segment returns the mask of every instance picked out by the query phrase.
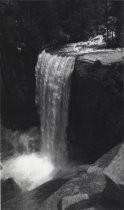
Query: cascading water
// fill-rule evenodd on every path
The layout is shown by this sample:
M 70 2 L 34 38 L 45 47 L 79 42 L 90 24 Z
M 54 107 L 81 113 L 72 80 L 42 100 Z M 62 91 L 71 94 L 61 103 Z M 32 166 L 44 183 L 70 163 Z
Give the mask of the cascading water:
M 3 161 L 2 175 L 2 179 L 13 178 L 23 191 L 27 190 L 31 190 L 36 187 L 53 178 L 56 172 L 61 169 L 65 166 L 67 156 L 66 143 L 66 130 L 68 122 L 68 108 L 70 89 L 71 75 L 73 71 L 74 67 L 75 59 L 74 57 L 64 57 L 56 55 L 52 55 L 43 51 L 39 56 L 38 61 L 36 67 L 36 102 L 39 106 L 39 110 L 41 126 L 41 135 L 40 137 L 37 129 L 32 129 L 24 133 L 16 132 L 12 133 L 12 138 L 9 133 L 9 142 L 13 148 L 14 154 L 8 159 Z M 37 149 L 36 144 L 39 148 Z
M 61 166 L 65 163 L 67 155 L 66 146 L 66 130 L 68 122 L 68 107 L 70 91 L 71 74 L 72 74 L 74 68 L 75 58 L 73 57 L 64 57 L 56 55 L 52 55 L 44 51 L 39 55 L 38 62 L 36 68 L 36 103 L 38 104 L 39 108 L 41 127 L 41 135 L 42 147 L 41 152 L 48 156 L 54 163 Z

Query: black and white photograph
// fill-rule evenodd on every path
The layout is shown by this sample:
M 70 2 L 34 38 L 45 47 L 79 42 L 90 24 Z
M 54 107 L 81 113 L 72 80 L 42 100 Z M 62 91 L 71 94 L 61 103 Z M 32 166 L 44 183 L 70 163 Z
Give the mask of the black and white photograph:
M 124 210 L 124 0 L 0 0 L 0 119 L 0 153 L 1 157 L 0 166 L 0 171 L 1 183 L 0 188 L 1 210 Z

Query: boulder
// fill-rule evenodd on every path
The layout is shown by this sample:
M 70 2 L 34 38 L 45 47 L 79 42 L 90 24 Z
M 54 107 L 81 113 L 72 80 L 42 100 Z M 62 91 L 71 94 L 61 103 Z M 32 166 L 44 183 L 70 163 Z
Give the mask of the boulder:
M 71 179 L 60 188 L 53 194 L 44 201 L 41 206 L 41 210 L 49 210 L 47 209 L 54 210 L 64 210 L 68 209 L 72 210 L 73 209 L 78 210 L 78 206 L 83 209 L 83 207 L 88 207 L 90 202 L 91 203 L 93 207 L 94 203 L 99 203 L 100 201 L 101 194 L 105 188 L 106 184 L 106 181 L 101 171 L 99 172 L 88 173 L 83 171 L 84 172 L 79 171 L 81 172 L 76 174 Z
M 123 142 L 118 152 L 109 165 L 109 166 L 104 169 L 104 174 L 115 182 L 118 186 L 120 185 L 124 186 L 124 144 Z
M 115 146 L 115 147 L 111 149 L 96 161 L 95 162 L 93 165 L 93 166 L 104 169 L 104 168 L 108 167 L 111 162 L 113 159 L 117 154 L 121 146 L 121 143 Z
M 108 166 L 108 167 L 105 168 L 103 172 L 106 178 L 107 182 L 107 184 L 104 193 L 104 197 L 108 199 L 112 200 L 118 203 L 119 206 L 120 204 L 120 208 L 124 208 L 124 144 L 123 142 L 118 152 L 114 158 L 113 159 Z
M 19 187 L 12 178 L 8 178 L 10 179 L 4 180 L 6 181 L 2 180 L 1 185 L 1 199 L 2 203 L 3 203 L 15 197 L 20 195 L 21 191 L 21 189 Z

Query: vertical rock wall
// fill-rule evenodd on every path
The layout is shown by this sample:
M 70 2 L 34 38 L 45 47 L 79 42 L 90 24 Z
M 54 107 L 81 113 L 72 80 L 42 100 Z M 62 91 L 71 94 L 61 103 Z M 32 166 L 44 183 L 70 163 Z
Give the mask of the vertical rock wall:
M 72 87 L 70 104 L 69 113 L 69 124 L 67 132 L 68 134 L 69 150 L 70 158 L 88 160 L 92 161 L 96 159 L 103 154 L 114 145 L 123 140 L 124 132 L 123 134 L 124 114 L 123 109 L 124 105 L 123 100 L 123 73 L 124 67 L 122 62 L 103 64 L 100 61 L 92 62 L 84 60 L 80 57 L 79 57 L 76 62 L 75 68 L 72 81 Z

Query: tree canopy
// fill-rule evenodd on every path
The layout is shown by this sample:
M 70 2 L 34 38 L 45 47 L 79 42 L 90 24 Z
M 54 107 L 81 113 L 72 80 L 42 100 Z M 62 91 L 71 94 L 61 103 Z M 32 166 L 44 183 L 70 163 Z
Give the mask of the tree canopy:
M 112 42 L 115 36 L 116 38 L 116 45 L 122 45 L 122 37 L 124 28 L 123 23 L 123 13 L 124 5 L 123 1 L 97 0 L 64 0 L 56 1 L 58 0 L 38 1 L 27 1 L 1 0 L 0 5 L 0 27 L 1 25 L 0 37 L 5 39 L 11 41 L 15 42 L 17 46 L 25 45 L 31 43 L 34 49 L 41 50 L 41 48 L 47 45 L 63 44 L 67 42 L 86 41 L 90 37 L 94 36 L 98 34 L 103 34 L 108 42 L 111 36 Z

